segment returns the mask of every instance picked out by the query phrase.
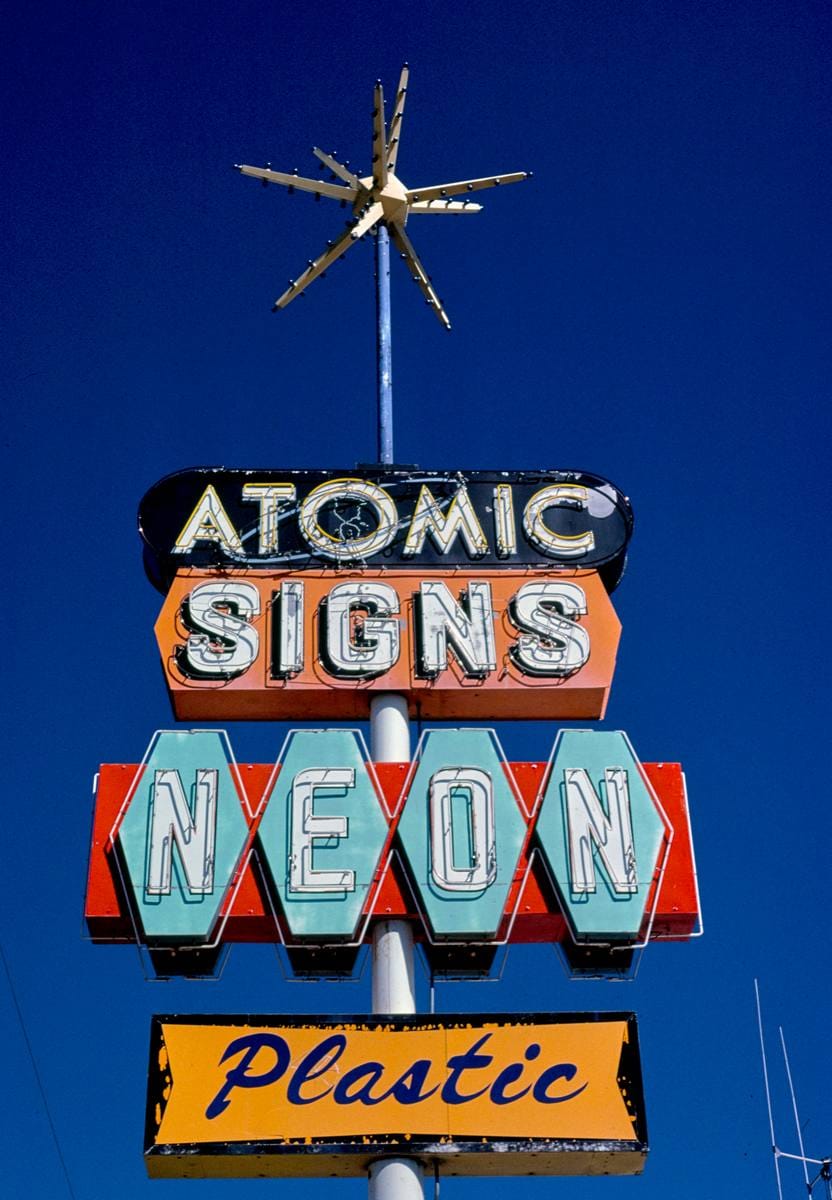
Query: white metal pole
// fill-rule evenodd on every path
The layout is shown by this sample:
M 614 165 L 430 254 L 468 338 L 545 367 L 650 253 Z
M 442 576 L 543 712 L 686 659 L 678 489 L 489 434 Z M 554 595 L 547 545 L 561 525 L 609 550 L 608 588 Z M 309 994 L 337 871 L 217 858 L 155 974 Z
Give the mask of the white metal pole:
M 372 1008 L 374 1014 L 413 1014 L 416 1010 L 413 933 L 408 921 L 392 920 L 380 922 L 374 927 L 372 953 Z M 411 755 L 407 697 L 393 693 L 381 693 L 372 699 L 370 717 L 371 753 L 374 762 L 409 762 Z M 423 1200 L 423 1174 L 421 1164 L 413 1158 L 384 1158 L 371 1163 L 369 1174 L 369 1200 Z
M 407 921 L 393 920 L 380 922 L 374 927 L 372 950 L 372 1009 L 374 1014 L 413 1014 L 416 1010 L 413 934 Z M 376 252 L 378 435 L 379 460 L 385 465 L 393 462 L 391 329 L 388 230 L 382 222 L 377 231 Z M 374 762 L 409 762 L 411 757 L 408 705 L 406 696 L 394 693 L 381 693 L 371 699 L 370 718 L 371 751 Z M 422 1169 L 418 1161 L 406 1158 L 389 1158 L 376 1160 L 369 1169 L 369 1200 L 423 1200 Z
M 372 759 L 376 762 L 409 762 L 411 757 L 408 707 L 406 696 L 394 693 L 380 693 L 371 698 L 370 713 L 370 730 Z
M 377 352 L 378 439 L 378 449 L 379 461 L 384 464 L 393 463 L 393 418 L 390 271 L 389 232 L 383 221 L 377 228 L 376 243 Z
M 414 951 L 412 929 L 406 920 L 379 921 L 373 931 L 372 1013 L 414 1014 L 416 1010 L 414 967 Z M 411 757 L 409 721 L 407 699 L 404 695 L 393 693 L 381 693 L 371 699 L 370 718 L 371 751 L 373 762 L 409 762 Z
M 423 1200 L 422 1172 L 421 1167 L 417 1160 L 409 1159 L 389 1158 L 378 1160 L 371 1164 L 369 1178 L 369 1195 L 372 1200 Z
M 412 1014 L 416 1012 L 414 978 L 414 951 L 412 931 L 409 922 L 400 920 L 379 921 L 373 932 L 372 995 L 372 1010 L 374 1014 Z

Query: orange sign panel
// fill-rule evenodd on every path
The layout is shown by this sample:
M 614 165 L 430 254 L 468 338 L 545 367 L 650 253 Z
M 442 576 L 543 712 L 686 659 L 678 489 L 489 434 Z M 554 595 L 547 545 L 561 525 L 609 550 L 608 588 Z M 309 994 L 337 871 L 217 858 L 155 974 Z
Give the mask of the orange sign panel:
M 151 1176 L 363 1175 L 372 1157 L 403 1152 L 439 1164 L 449 1174 L 631 1174 L 640 1172 L 647 1151 L 635 1016 L 623 1013 L 517 1016 L 340 1018 L 154 1017 L 145 1154 Z
M 180 720 L 277 719 L 365 719 L 374 692 L 408 693 L 412 711 L 428 719 L 597 719 L 604 716 L 620 634 L 620 624 L 598 572 L 529 570 L 477 571 L 352 570 L 211 572 L 191 569 L 177 573 L 155 628 L 175 715 Z

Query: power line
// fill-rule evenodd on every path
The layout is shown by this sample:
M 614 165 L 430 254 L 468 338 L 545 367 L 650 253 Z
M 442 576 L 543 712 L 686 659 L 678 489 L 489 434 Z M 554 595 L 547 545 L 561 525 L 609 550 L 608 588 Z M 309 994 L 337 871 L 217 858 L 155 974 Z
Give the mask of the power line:
M 8 983 L 9 991 L 29 1058 L 32 1070 L 41 1098 L 55 1148 L 66 1184 L 67 1191 L 72 1200 L 77 1200 L 71 1181 L 66 1161 L 62 1150 L 57 1131 L 51 1112 L 42 1078 L 39 1071 L 15 987 L 7 958 L 1 940 L 0 942 L 0 955 Z

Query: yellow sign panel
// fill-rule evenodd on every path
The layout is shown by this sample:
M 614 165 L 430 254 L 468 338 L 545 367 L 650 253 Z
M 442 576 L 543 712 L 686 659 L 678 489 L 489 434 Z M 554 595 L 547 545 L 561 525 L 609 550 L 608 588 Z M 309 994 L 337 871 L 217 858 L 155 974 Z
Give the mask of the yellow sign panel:
M 362 1175 L 373 1157 L 406 1152 L 455 1174 L 545 1173 L 550 1174 L 638 1173 L 647 1150 L 634 1015 L 625 1013 L 527 1016 L 348 1018 L 156 1017 L 153 1026 L 146 1148 L 147 1171 L 154 1176 Z

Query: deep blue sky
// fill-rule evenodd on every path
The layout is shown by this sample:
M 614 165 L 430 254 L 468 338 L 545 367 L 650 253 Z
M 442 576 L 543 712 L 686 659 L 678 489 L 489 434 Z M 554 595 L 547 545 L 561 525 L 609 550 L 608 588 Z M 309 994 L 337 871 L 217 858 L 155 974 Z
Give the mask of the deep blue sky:
M 643 760 L 681 760 L 687 771 L 707 931 L 699 943 L 653 948 L 633 985 L 569 983 L 549 949 L 513 950 L 501 983 L 440 988 L 442 1010 L 634 1009 L 639 1012 L 652 1151 L 644 1177 L 626 1180 L 446 1181 L 443 1197 L 658 1197 L 775 1196 L 751 985 L 760 976 L 773 1052 L 778 1020 L 785 1025 L 809 1153 L 832 1153 L 829 1065 L 829 410 L 829 7 L 804 0 L 676 3 L 459 0 L 450 4 L 108 3 L 18 5 L 4 20 L 2 69 L 4 297 L 2 363 L 6 593 L 3 648 L 9 741 L 4 773 L 0 932 L 76 1197 L 323 1195 L 364 1196 L 364 1183 L 149 1183 L 141 1151 L 149 1015 L 154 1011 L 366 1011 L 370 986 L 289 985 L 268 948 L 235 948 L 219 984 L 145 984 L 134 951 L 83 942 L 80 923 L 94 772 L 100 761 L 139 761 L 154 729 L 172 725 L 151 630 L 161 600 L 143 577 L 134 508 L 150 482 L 183 465 L 346 466 L 374 457 L 373 289 L 369 241 L 281 315 L 269 305 L 342 223 L 336 204 L 262 188 L 229 169 L 238 160 L 315 171 L 309 147 L 320 143 L 368 169 L 372 81 L 394 87 L 403 58 L 413 68 L 398 171 L 408 185 L 532 168 L 534 181 L 483 196 L 486 211 L 465 221 L 413 219 L 409 228 L 455 324 L 444 333 L 397 262 L 393 288 L 397 459 L 430 467 L 581 467 L 610 477 L 631 496 L 637 519 L 628 572 L 614 600 L 625 629 L 606 727 L 626 729 Z M 6 1195 L 58 1198 L 68 1194 L 5 977 L 0 973 Z M 511 759 L 537 759 L 549 750 L 555 729 L 540 723 L 499 729 Z M 284 730 L 260 724 L 231 730 L 240 760 L 269 761 Z M 778 1132 L 785 1149 L 796 1147 L 780 1065 L 775 1068 Z M 803 1188 L 798 1168 L 786 1167 L 790 1196 Z

